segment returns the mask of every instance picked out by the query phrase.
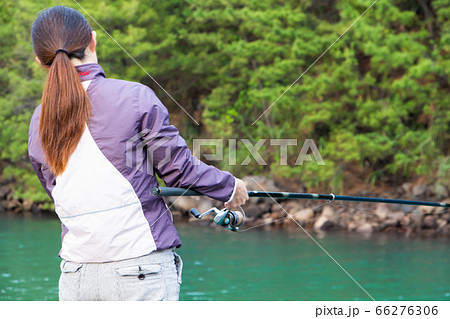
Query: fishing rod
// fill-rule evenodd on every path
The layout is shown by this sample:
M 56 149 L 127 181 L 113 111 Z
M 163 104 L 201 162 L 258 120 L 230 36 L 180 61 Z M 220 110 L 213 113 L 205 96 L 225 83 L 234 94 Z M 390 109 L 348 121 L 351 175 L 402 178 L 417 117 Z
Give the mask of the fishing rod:
M 258 198 L 271 198 L 294 199 L 306 199 L 321 200 L 336 201 L 334 200 L 345 201 L 370 202 L 383 203 L 408 205 L 427 206 L 442 207 L 448 208 L 450 207 L 450 203 L 445 203 L 431 202 L 381 198 L 365 197 L 349 196 L 345 196 L 330 194 L 299 193 L 281 192 L 251 191 L 248 191 L 248 196 Z M 193 190 L 189 190 L 181 188 L 165 187 L 154 187 L 151 193 L 155 196 L 206 196 Z
M 349 196 L 345 196 L 330 194 L 298 193 L 282 192 L 248 191 L 248 196 L 258 198 L 271 198 L 294 199 L 306 199 L 334 201 L 336 200 L 345 201 L 370 202 L 409 205 L 443 207 L 448 208 L 450 207 L 450 203 L 442 203 L 394 199 L 365 197 Z M 199 219 L 211 213 L 215 212 L 214 222 L 228 230 L 234 231 L 238 231 L 240 226 L 242 226 L 245 220 L 245 212 L 241 207 L 241 211 L 232 211 L 225 208 L 221 210 L 214 207 L 201 214 L 193 207 L 190 212 L 195 218 Z M 153 196 L 206 196 L 193 190 L 170 187 L 153 187 L 151 191 Z

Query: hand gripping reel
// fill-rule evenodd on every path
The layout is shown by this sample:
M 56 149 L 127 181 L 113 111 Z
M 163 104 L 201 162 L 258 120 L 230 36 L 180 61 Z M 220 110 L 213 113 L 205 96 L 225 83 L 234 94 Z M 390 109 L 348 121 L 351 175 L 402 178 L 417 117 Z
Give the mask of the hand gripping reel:
M 217 214 L 214 218 L 214 222 L 218 225 L 221 226 L 227 230 L 234 231 L 238 231 L 240 226 L 244 225 L 245 217 L 245 213 L 242 208 L 240 208 L 242 212 L 238 211 L 232 211 L 225 208 L 220 210 L 214 207 L 201 214 L 194 208 L 191 209 L 190 212 L 195 218 L 200 219 L 205 216 L 213 212 Z

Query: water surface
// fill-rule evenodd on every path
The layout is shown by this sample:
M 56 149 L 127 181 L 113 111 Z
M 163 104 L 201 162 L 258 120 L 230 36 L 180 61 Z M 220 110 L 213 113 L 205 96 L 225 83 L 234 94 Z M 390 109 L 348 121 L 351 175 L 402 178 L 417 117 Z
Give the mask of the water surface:
M 200 227 L 181 223 L 177 225 L 184 246 L 178 251 L 184 260 L 183 281 L 180 300 L 370 300 L 369 296 L 328 256 L 300 229 L 292 231 L 267 230 L 257 229 L 241 233 L 230 233 L 216 227 Z M 447 239 L 409 239 L 383 234 L 366 237 L 361 235 L 329 234 L 319 239 L 313 233 L 317 240 L 340 265 L 376 300 L 450 300 L 450 280 L 448 271 L 450 264 L 450 247 Z M 57 255 L 60 248 L 60 221 L 52 218 L 28 218 L 0 215 L 0 300 L 58 300 L 59 259 Z

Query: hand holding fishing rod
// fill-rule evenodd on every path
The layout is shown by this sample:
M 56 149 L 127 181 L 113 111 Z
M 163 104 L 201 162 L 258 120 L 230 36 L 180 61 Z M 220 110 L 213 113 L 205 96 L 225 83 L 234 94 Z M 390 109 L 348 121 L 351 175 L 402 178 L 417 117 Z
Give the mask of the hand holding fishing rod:
M 247 189 L 245 183 L 241 179 L 237 178 L 235 180 L 236 185 L 235 186 L 235 190 L 234 195 L 231 201 L 226 203 L 225 204 L 225 208 L 229 209 L 235 207 L 240 207 L 240 206 L 245 204 L 245 203 L 249 198 Z

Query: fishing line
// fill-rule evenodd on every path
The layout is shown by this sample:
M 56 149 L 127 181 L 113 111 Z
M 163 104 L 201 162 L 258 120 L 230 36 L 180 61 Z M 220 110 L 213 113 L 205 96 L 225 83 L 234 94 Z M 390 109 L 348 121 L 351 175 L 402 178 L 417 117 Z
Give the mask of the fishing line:
M 266 192 L 269 197 L 282 208 L 282 209 L 308 236 L 332 261 L 337 264 L 345 274 L 368 296 L 374 301 L 376 301 L 357 280 L 353 278 L 349 272 L 342 266 L 336 260 L 317 240 L 288 213 L 270 194 Z M 253 179 L 258 186 L 262 189 L 264 190 L 259 184 L 258 182 L 257 182 Z M 333 194 L 331 201 L 335 198 Z
M 377 214 L 375 212 L 366 210 L 356 209 L 345 205 L 333 203 L 330 203 L 330 206 L 336 207 L 340 207 L 349 209 L 355 212 L 360 212 L 364 214 L 369 214 L 374 215 L 376 216 Z M 342 213 L 338 213 L 336 214 L 340 214 Z
M 271 221 L 267 222 L 257 225 L 247 228 L 243 230 L 239 230 L 238 232 L 240 233 L 248 231 L 252 229 L 253 229 L 266 225 L 274 223 L 278 221 L 283 220 L 290 217 L 288 216 L 290 215 L 286 215 L 286 216 L 281 218 L 275 219 Z M 328 203 L 329 201 L 326 202 L 321 204 L 320 204 L 311 208 L 313 210 L 322 206 Z

